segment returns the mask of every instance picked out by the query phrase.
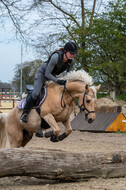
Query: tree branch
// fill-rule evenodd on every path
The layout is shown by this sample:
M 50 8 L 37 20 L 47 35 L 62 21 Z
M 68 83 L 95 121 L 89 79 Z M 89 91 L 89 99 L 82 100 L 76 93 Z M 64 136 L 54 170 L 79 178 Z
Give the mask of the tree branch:
M 14 3 L 16 2 L 20 2 L 18 1 L 13 2 L 9 4 L 8 1 L 5 1 L 1 0 L 1 2 L 4 6 L 5 7 L 12 22 L 15 27 L 20 34 L 23 39 L 26 40 L 20 28 L 19 22 L 18 21 L 14 14 L 12 12 L 10 8 L 8 7 L 13 6 L 14 6 Z
M 72 21 L 73 20 L 75 22 L 79 29 L 80 28 L 81 30 L 81 27 L 77 21 L 73 16 L 74 15 L 72 15 L 65 11 L 60 7 L 55 4 L 54 4 L 52 0 L 49 0 L 49 1 L 53 6 L 64 14 L 70 17 Z
M 95 9 L 96 4 L 96 0 L 94 0 L 93 5 L 91 16 L 89 25 L 88 29 L 88 33 L 87 31 L 86 35 L 89 33 L 92 26 L 93 20 Z

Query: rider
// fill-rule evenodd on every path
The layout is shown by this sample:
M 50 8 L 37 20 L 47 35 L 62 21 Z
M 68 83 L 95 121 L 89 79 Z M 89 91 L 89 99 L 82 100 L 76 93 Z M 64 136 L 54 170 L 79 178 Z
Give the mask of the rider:
M 51 80 L 59 84 L 60 85 L 65 85 L 67 81 L 63 80 L 58 80 L 55 75 L 59 75 L 60 74 L 66 70 L 68 72 L 72 70 L 74 63 L 74 57 L 77 52 L 77 46 L 74 42 L 70 41 L 65 44 L 64 48 L 59 49 L 52 53 L 48 60 L 37 70 L 34 80 L 34 89 L 31 95 L 28 96 L 23 112 L 19 120 L 26 123 L 27 121 L 27 116 L 35 104 L 40 93 L 41 89 L 44 85 L 46 80 Z

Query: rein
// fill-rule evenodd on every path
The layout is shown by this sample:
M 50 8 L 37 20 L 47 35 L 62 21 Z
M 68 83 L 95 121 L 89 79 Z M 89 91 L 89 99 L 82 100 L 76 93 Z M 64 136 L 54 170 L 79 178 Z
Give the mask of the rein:
M 66 107 L 66 105 L 63 99 L 63 97 L 65 90 L 66 90 L 73 100 L 78 107 L 79 107 L 80 111 L 85 111 L 86 109 L 87 113 L 86 115 L 85 113 L 86 116 L 86 120 L 88 115 L 88 114 L 92 113 L 95 113 L 95 111 L 91 111 L 86 108 L 85 103 L 85 95 L 89 95 L 88 94 L 87 92 L 84 92 L 83 101 L 82 105 L 80 107 L 78 104 L 74 99 L 70 92 L 69 91 L 66 87 L 66 85 L 64 85 L 64 88 L 62 93 L 61 102 L 61 107 L 64 108 Z M 63 104 L 64 102 L 64 106 Z
M 75 101 L 73 97 L 69 91 L 66 87 L 66 83 L 64 86 L 64 87 L 61 99 L 61 107 L 64 108 L 66 107 L 66 105 L 63 99 L 63 97 L 65 90 L 66 90 L 73 100 L 77 106 L 79 106 L 77 102 Z M 64 103 L 64 107 L 62 103 L 62 101 Z

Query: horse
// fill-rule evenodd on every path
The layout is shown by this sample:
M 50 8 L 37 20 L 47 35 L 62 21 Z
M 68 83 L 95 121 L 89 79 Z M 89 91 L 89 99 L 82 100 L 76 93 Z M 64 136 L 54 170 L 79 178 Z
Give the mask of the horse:
M 47 138 L 50 138 L 51 142 L 56 142 L 61 141 L 68 137 L 72 131 L 71 123 L 70 120 L 70 116 L 74 109 L 75 99 L 79 100 L 76 104 L 79 108 L 84 114 L 86 118 L 89 123 L 93 122 L 95 118 L 95 109 L 96 95 L 97 91 L 101 86 L 92 86 L 93 82 L 92 78 L 88 73 L 83 70 L 78 71 L 72 71 L 65 75 L 62 79 L 67 80 L 66 86 L 61 86 L 54 82 L 51 82 L 47 87 L 47 94 L 46 98 L 43 103 L 40 107 L 40 113 L 39 115 L 35 108 L 31 110 L 28 116 L 28 122 L 24 123 L 20 121 L 20 117 L 22 113 L 22 110 L 20 110 L 16 107 L 14 108 L 8 113 L 6 121 L 6 132 L 11 148 L 15 148 L 24 147 L 32 138 L 33 134 L 37 132 L 40 128 L 44 129 L 45 128 L 41 119 L 44 118 L 52 129 L 52 131 L 46 132 L 42 135 Z M 60 129 L 57 122 L 62 122 L 66 129 L 64 133 L 60 135 Z
M 9 114 L 5 113 L 0 113 L 0 148 L 4 148 L 6 144 L 7 141 L 6 128 L 5 128 L 7 116 Z

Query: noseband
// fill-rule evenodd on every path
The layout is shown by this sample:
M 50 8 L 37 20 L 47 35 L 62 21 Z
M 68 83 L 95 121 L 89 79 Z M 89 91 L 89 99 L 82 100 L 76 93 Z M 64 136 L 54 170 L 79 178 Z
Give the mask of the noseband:
M 77 106 L 79 107 L 80 111 L 85 111 L 86 109 L 87 113 L 85 115 L 87 120 L 87 118 L 88 114 L 93 113 L 95 113 L 95 111 L 90 111 L 86 108 L 85 103 L 85 95 L 88 95 L 88 93 L 86 92 L 84 92 L 83 101 L 82 105 L 80 107 L 78 104 L 74 99 L 70 92 L 69 91 L 66 87 L 66 85 L 64 85 L 64 87 L 61 99 L 61 107 L 64 108 L 66 107 L 66 105 L 63 99 L 63 97 L 65 90 L 67 91 Z M 90 96 L 92 97 L 93 96 L 89 95 Z M 64 106 L 63 104 L 64 102 Z

